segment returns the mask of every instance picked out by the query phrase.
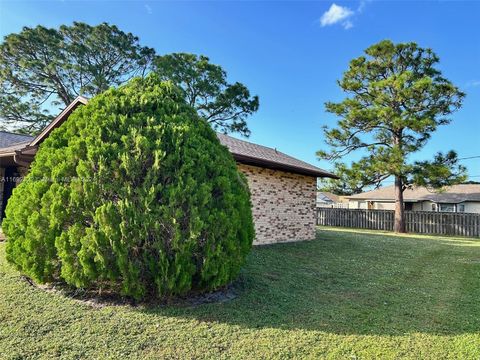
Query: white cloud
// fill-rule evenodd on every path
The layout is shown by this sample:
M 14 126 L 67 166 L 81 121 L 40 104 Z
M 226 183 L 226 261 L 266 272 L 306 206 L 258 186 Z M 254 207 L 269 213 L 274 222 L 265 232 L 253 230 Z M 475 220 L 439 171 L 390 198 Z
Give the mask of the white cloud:
M 144 5 L 144 6 L 148 14 L 152 14 L 153 12 L 151 7 L 147 4 Z
M 365 8 L 368 2 L 370 2 L 373 0 L 361 0 L 357 9 L 357 13 L 362 13 Z
M 466 86 L 469 87 L 476 87 L 480 86 L 480 80 L 472 80 L 468 82 Z
M 341 23 L 345 29 L 351 28 L 354 25 L 347 19 L 354 15 L 354 11 L 353 11 L 347 7 L 338 6 L 334 2 L 327 11 L 321 16 L 320 21 L 322 27 L 336 24 Z
M 345 21 L 342 25 L 343 26 L 345 30 L 347 30 L 353 27 L 353 23 L 349 20 Z
M 338 24 L 340 24 L 346 31 L 354 26 L 352 19 L 354 16 L 362 13 L 367 5 L 369 3 L 374 0 L 360 0 L 357 9 L 353 10 L 347 7 L 338 5 L 333 3 L 327 11 L 321 16 L 320 21 L 322 27 Z

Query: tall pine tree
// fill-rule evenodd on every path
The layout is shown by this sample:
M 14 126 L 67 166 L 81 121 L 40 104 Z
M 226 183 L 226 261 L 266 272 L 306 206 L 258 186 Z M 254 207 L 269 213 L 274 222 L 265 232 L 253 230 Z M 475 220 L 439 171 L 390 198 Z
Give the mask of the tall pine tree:
M 326 110 L 341 118 L 335 128 L 325 128 L 326 141 L 331 149 L 317 153 L 320 158 L 341 162 L 342 157 L 358 150 L 364 150 L 363 157 L 352 165 L 352 169 L 362 174 L 362 181 L 372 184 L 378 184 L 390 177 L 394 177 L 395 191 L 395 220 L 394 231 L 405 232 L 405 222 L 403 192 L 407 187 L 416 185 L 438 188 L 465 180 L 465 168 L 458 164 L 457 154 L 451 150 L 447 154 L 438 153 L 432 161 L 408 162 L 409 155 L 422 149 L 439 126 L 449 124 L 451 120 L 448 115 L 461 107 L 464 94 L 441 74 L 437 66 L 439 59 L 431 49 L 420 48 L 416 43 L 404 43 L 396 44 L 386 40 L 367 48 L 364 55 L 352 60 L 338 85 L 350 96 L 338 103 L 326 102 Z M 345 172 L 351 171 L 346 166 L 340 167 Z

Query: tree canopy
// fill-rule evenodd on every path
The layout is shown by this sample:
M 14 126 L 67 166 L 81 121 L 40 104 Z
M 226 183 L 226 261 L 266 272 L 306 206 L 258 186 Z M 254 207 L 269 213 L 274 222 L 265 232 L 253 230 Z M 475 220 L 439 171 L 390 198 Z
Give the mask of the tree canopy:
M 0 117 L 4 122 L 3 127 L 8 126 L 18 128 L 26 132 L 34 132 L 43 128 L 52 118 L 49 110 L 55 106 L 65 107 L 78 95 L 90 97 L 100 93 L 112 86 L 118 86 L 133 77 L 146 74 L 155 53 L 153 49 L 139 45 L 139 38 L 129 33 L 125 33 L 115 26 L 103 23 L 94 27 L 80 22 L 74 22 L 72 26 L 61 25 L 59 29 L 52 29 L 39 26 L 34 28 L 24 27 L 20 33 L 7 35 L 0 46 L 0 81 L 2 86 L 0 92 Z
M 188 104 L 195 108 L 201 117 L 205 118 L 215 129 L 224 133 L 237 132 L 248 137 L 250 133 L 245 119 L 259 109 L 259 96 L 251 96 L 246 86 L 238 82 L 231 84 L 227 82 L 227 74 L 223 68 L 210 62 L 208 57 L 185 53 L 174 53 L 157 57 L 154 62 L 154 71 L 164 80 L 169 80 L 181 88 Z
M 94 97 L 88 104 L 79 108 L 41 144 L 28 174 L 15 190 L 8 203 L 2 227 L 7 237 L 7 258 L 21 271 L 39 282 L 63 281 L 74 287 L 116 292 L 136 298 L 161 297 L 195 291 L 212 290 L 229 283 L 237 276 L 251 248 L 254 233 L 248 185 L 245 178 L 237 169 L 236 162 L 204 119 L 199 118 L 193 109 L 185 103 L 181 92 L 170 83 L 164 83 L 152 74 L 144 79 L 136 78 L 127 84 Z
M 360 193 L 372 185 L 380 185 L 377 183 L 363 171 L 361 164 L 353 163 L 350 167 L 343 163 L 339 162 L 335 163 L 333 173 L 339 177 L 338 179 L 326 178 L 320 179 L 319 190 L 330 192 L 337 195 L 348 196 Z
M 451 120 L 449 115 L 461 107 L 464 93 L 443 76 L 437 65 L 440 59 L 431 49 L 423 48 L 414 43 L 405 43 L 395 44 L 387 39 L 366 49 L 364 55 L 352 60 L 338 85 L 350 96 L 338 103 L 326 102 L 326 110 L 340 118 L 335 128 L 325 128 L 326 140 L 329 150 L 316 153 L 321 158 L 341 163 L 344 156 L 359 150 L 363 150 L 360 160 L 353 162 L 350 169 L 345 165 L 336 165 L 341 173 L 359 172 L 363 183 L 378 184 L 390 177 L 394 177 L 396 192 L 396 231 L 404 232 L 403 192 L 407 186 L 419 185 L 436 188 L 459 182 L 465 179 L 465 168 L 459 164 L 455 151 L 449 151 L 445 154 L 438 153 L 432 161 L 409 162 L 409 156 L 422 149 L 439 126 L 449 124 Z
M 58 108 L 63 108 L 78 96 L 92 97 L 112 87 L 116 87 L 136 76 L 144 76 L 154 69 L 162 80 L 172 81 L 176 85 L 181 88 L 187 102 L 196 109 L 199 115 L 207 120 L 213 128 L 224 133 L 237 132 L 245 136 L 250 134 L 246 121 L 248 117 L 258 110 L 259 104 L 258 96 L 251 96 L 247 87 L 238 82 L 232 84 L 227 81 L 227 73 L 221 66 L 210 63 L 208 57 L 182 53 L 158 56 L 152 48 L 141 45 L 138 38 L 132 34 L 124 32 L 114 25 L 104 23 L 94 26 L 75 21 L 71 26 L 63 25 L 56 29 L 39 26 L 34 28 L 24 27 L 20 33 L 7 35 L 0 45 L 0 110 L 1 128 L 29 133 L 36 133 L 51 121 Z

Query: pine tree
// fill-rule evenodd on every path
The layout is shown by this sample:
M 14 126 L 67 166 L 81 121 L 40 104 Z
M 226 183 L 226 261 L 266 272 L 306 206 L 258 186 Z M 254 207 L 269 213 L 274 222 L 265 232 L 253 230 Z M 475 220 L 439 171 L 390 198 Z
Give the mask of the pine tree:
M 341 171 L 339 175 L 360 172 L 362 176 L 355 176 L 354 184 L 378 184 L 392 176 L 395 183 L 395 232 L 405 232 L 405 223 L 403 193 L 408 186 L 418 185 L 436 188 L 460 182 L 465 179 L 465 168 L 458 164 L 457 154 L 452 150 L 444 154 L 438 152 L 433 161 L 408 163 L 409 155 L 422 149 L 439 126 L 449 124 L 451 120 L 448 115 L 461 107 L 464 94 L 441 74 L 436 65 L 440 60 L 431 49 L 424 49 L 413 43 L 394 44 L 390 41 L 386 40 L 367 48 L 365 55 L 352 60 L 348 69 L 339 82 L 340 88 L 351 96 L 338 103 L 326 102 L 327 111 L 340 117 L 337 128 L 325 129 L 326 140 L 331 150 L 318 152 L 319 157 L 335 161 L 341 161 L 342 157 L 358 150 L 364 150 L 363 156 L 360 160 L 353 163 L 350 170 L 344 166 L 337 166 Z

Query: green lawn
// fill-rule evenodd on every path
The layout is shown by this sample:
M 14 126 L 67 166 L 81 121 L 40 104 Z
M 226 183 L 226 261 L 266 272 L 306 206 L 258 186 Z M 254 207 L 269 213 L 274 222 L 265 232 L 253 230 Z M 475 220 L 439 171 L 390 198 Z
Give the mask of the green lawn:
M 415 236 L 399 236 L 377 232 L 322 229 L 315 241 L 254 248 L 238 284 L 238 297 L 228 302 L 189 307 L 146 307 L 112 306 L 94 308 L 59 294 L 46 292 L 31 286 L 4 262 L 4 244 L 0 244 L 0 359 L 49 358 L 53 357 L 100 359 L 199 358 L 327 358 L 352 359 L 381 358 L 480 359 L 480 240 L 460 238 Z

